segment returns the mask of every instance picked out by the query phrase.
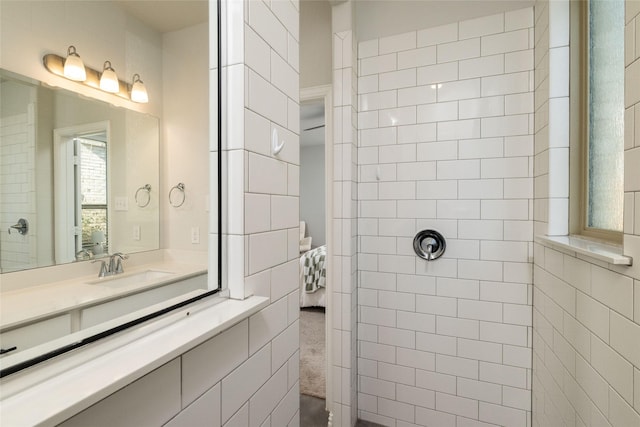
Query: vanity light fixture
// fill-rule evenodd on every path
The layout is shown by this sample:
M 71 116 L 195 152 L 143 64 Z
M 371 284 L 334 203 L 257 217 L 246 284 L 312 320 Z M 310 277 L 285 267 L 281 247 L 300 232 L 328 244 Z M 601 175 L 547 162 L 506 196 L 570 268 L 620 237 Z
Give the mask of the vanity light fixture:
M 111 65 L 110 61 L 105 61 L 103 66 L 103 70 L 100 79 L 100 89 L 107 92 L 114 93 L 118 93 L 120 90 L 118 78 L 114 70 Z
M 114 94 L 122 98 L 139 103 L 148 103 L 148 96 L 144 85 L 138 74 L 134 75 L 132 84 L 125 81 L 119 80 L 109 61 L 105 61 L 102 72 L 90 67 L 84 66 L 74 46 L 69 46 L 68 53 L 66 58 L 51 53 L 43 56 L 43 64 L 46 69 L 53 74 L 99 90 Z M 84 78 L 80 80 L 81 74 L 72 74 L 72 68 L 78 64 L 82 65 L 82 72 L 84 72 Z M 67 68 L 71 69 L 67 73 Z
M 139 103 L 148 103 L 148 96 L 146 88 L 143 82 L 140 78 L 139 74 L 133 74 L 133 83 L 131 89 L 131 101 Z
M 77 53 L 75 48 L 72 44 L 68 49 L 67 57 L 64 62 L 64 76 L 68 78 L 75 81 L 85 81 L 87 77 L 86 72 L 83 61 Z

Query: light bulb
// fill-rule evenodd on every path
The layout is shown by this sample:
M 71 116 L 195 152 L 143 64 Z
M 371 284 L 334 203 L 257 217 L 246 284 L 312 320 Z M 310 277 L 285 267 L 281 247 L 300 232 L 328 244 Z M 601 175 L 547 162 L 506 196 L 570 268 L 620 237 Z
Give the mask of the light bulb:
M 102 74 L 100 80 L 100 89 L 107 92 L 113 93 L 117 93 L 120 91 L 118 78 L 114 70 L 111 66 L 110 61 L 105 61 Z
M 82 60 L 79 55 L 78 55 L 74 46 L 69 46 L 67 58 L 65 59 L 63 72 L 65 77 L 72 80 L 77 81 L 86 81 L 86 71 Z
M 145 86 L 143 82 L 140 78 L 139 74 L 134 74 L 133 79 L 133 83 L 131 91 L 131 100 L 138 103 L 148 103 L 148 95 Z

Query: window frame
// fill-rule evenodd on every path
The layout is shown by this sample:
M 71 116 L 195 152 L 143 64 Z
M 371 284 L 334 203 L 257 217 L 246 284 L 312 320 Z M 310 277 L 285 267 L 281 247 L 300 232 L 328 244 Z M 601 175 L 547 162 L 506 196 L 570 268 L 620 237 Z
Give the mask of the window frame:
M 110 221 L 108 203 L 110 191 L 109 187 L 110 179 L 108 170 L 108 166 L 105 171 L 105 199 L 104 203 L 86 203 L 82 200 L 77 200 L 79 217 L 77 220 L 80 230 L 80 248 L 76 248 L 76 250 L 82 249 L 93 250 L 93 242 L 85 242 L 84 237 L 84 227 L 83 220 L 85 210 L 100 210 L 104 211 L 105 219 L 105 228 L 104 232 L 106 240 L 103 249 L 105 254 L 109 252 L 109 241 Z M 103 144 L 108 164 L 110 157 L 109 147 L 106 142 L 93 140 L 85 135 L 78 135 L 75 139 L 75 144 L 76 156 L 79 160 L 77 173 L 81 174 L 77 182 L 79 187 L 76 190 L 76 194 L 82 194 L 81 187 L 82 173 L 81 169 L 84 162 L 82 154 L 82 145 L 87 143 L 86 141 L 91 141 L 94 145 L 97 141 Z
M 570 135 L 569 218 L 569 230 L 571 234 L 576 234 L 589 238 L 621 245 L 623 241 L 624 232 L 597 228 L 588 226 L 588 212 L 587 208 L 589 185 L 588 167 L 589 143 L 589 60 L 588 48 L 589 44 L 589 0 L 570 2 Z

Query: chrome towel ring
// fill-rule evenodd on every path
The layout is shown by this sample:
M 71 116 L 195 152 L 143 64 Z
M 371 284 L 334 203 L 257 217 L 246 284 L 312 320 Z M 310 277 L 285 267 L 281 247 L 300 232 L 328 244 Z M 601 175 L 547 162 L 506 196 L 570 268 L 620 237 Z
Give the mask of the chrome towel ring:
M 169 202 L 172 207 L 180 207 L 184 204 L 186 196 L 185 193 L 185 187 L 184 183 L 178 183 L 177 185 L 173 186 L 169 192 Z M 182 198 L 180 202 L 178 203 L 173 201 L 172 194 L 173 194 L 175 190 L 177 190 L 182 194 Z
M 135 194 L 135 201 L 137 206 L 142 208 L 147 206 L 150 202 L 151 197 L 150 194 L 151 188 L 150 184 L 145 184 L 145 185 L 137 189 L 136 193 Z M 145 202 L 145 198 L 146 196 L 146 200 Z

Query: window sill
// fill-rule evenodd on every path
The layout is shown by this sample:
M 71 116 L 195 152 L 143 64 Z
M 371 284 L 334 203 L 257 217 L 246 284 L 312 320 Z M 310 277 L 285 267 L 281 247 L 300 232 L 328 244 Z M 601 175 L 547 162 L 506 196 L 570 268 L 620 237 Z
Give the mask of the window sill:
M 618 245 L 604 243 L 599 241 L 580 236 L 573 235 L 565 236 L 545 236 L 539 235 L 534 239 L 538 242 L 548 246 L 571 251 L 589 257 L 615 265 L 622 265 L 631 266 L 633 261 L 631 257 L 623 255 L 623 247 Z

